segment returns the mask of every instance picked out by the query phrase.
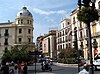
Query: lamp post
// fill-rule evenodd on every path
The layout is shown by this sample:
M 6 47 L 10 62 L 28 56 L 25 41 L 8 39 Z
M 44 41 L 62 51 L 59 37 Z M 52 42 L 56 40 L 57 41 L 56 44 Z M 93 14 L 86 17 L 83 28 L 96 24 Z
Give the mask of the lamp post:
M 79 55 L 80 57 L 78 48 L 77 35 L 77 27 L 74 28 L 74 34 L 75 38 L 74 41 L 75 39 L 74 43 L 74 47 L 77 51 L 77 55 L 78 65 L 78 72 L 80 72 L 80 65 L 79 64 L 80 62 Z
M 91 43 L 92 45 L 91 38 L 92 40 L 91 35 L 90 22 L 90 18 L 87 23 L 88 27 L 88 34 L 89 38 L 88 36 L 89 47 L 90 55 L 89 54 L 90 58 L 90 68 L 89 72 L 90 74 L 94 74 L 93 68 L 93 64 L 92 51 L 92 47 Z

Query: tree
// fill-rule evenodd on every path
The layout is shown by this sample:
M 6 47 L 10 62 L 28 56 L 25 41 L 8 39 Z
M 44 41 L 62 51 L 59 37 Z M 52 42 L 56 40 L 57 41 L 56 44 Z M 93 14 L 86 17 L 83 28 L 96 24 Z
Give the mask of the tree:
M 58 62 L 69 63 L 75 63 L 77 56 L 77 50 L 72 48 L 68 48 L 64 49 L 60 52 L 58 56 L 59 56 L 58 61 Z
M 12 56 L 8 49 L 7 48 L 4 52 L 3 57 L 2 55 L 2 60 L 4 63 L 8 61 L 11 61 L 12 60 Z
M 13 61 L 17 63 L 17 61 L 21 61 L 19 62 L 24 61 L 29 61 L 32 57 L 33 56 L 29 55 L 29 52 L 25 49 L 27 48 L 22 48 L 20 49 L 16 46 L 14 47 L 10 50 L 5 50 L 3 56 L 2 55 L 2 60 L 5 60 L 11 62 L 9 61 Z

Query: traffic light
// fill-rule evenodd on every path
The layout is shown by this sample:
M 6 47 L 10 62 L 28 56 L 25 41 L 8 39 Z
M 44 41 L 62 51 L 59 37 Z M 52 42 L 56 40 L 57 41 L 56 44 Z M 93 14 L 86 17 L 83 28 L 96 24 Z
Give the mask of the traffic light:
M 89 6 L 89 2 L 90 4 L 91 0 L 84 0 L 82 1 L 84 5 L 85 6 Z

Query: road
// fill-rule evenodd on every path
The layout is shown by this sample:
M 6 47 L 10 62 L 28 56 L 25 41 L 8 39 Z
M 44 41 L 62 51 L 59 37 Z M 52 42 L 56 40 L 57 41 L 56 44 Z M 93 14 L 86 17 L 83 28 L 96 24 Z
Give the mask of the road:
M 42 72 L 41 67 L 41 65 L 39 64 L 37 64 L 36 69 L 36 74 L 77 74 L 77 66 L 67 65 L 62 65 L 58 64 L 52 65 L 52 72 L 46 71 L 47 72 Z M 34 70 L 35 68 L 35 66 L 31 66 L 27 68 L 29 69 L 28 73 L 29 72 L 28 74 L 35 74 Z M 93 74 L 100 74 L 100 71 L 95 71 L 95 73 Z

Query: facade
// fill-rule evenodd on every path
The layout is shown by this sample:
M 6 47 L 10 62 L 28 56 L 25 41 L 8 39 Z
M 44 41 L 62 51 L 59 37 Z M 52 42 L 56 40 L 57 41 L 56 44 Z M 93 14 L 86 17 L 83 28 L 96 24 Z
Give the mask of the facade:
M 10 50 L 12 47 L 17 46 L 20 48 L 25 47 L 27 47 L 27 50 L 32 51 L 34 50 L 33 35 L 33 29 L 34 31 L 33 22 L 33 18 L 32 14 L 28 11 L 26 7 L 24 7 L 17 13 L 16 17 L 15 22 L 11 22 L 9 21 L 6 23 L 0 23 L 0 58 L 2 55 L 4 50 L 6 49 Z
M 38 51 L 42 52 L 43 48 L 42 50 L 42 46 L 43 36 L 38 36 L 40 37 L 37 37 L 36 43 L 36 47 Z
M 49 33 L 43 36 L 42 47 L 42 52 L 45 56 L 49 56 L 51 58 L 56 58 L 57 54 L 56 53 L 56 30 L 50 30 Z
M 63 19 L 62 20 L 60 24 L 60 30 L 57 31 L 56 34 L 57 48 L 57 54 L 59 54 L 59 52 L 63 49 L 65 49 L 72 46 L 71 41 L 71 26 L 70 21 L 72 20 L 65 18 Z
M 84 57 L 85 59 L 89 59 L 89 55 L 88 42 L 88 29 L 87 24 L 83 23 L 84 22 L 79 22 L 77 18 L 77 13 L 79 9 L 78 8 L 74 10 L 71 12 L 71 18 L 72 32 L 72 45 L 74 45 L 75 38 L 74 33 L 75 35 L 75 30 L 77 30 L 77 38 L 78 46 L 78 50 L 80 50 L 84 52 Z M 91 25 L 90 24 L 92 39 L 92 50 L 93 56 L 94 58 L 95 50 L 93 47 L 93 41 L 96 40 L 97 42 L 98 48 L 97 46 L 98 53 L 100 50 L 100 32 L 99 34 L 100 30 L 99 28 L 100 26 L 100 22 L 99 24 L 100 18 L 99 21 L 95 21 L 90 23 Z M 95 7 L 96 5 L 96 8 L 99 12 L 100 14 L 100 9 L 99 11 L 100 7 L 100 0 L 96 0 Z

